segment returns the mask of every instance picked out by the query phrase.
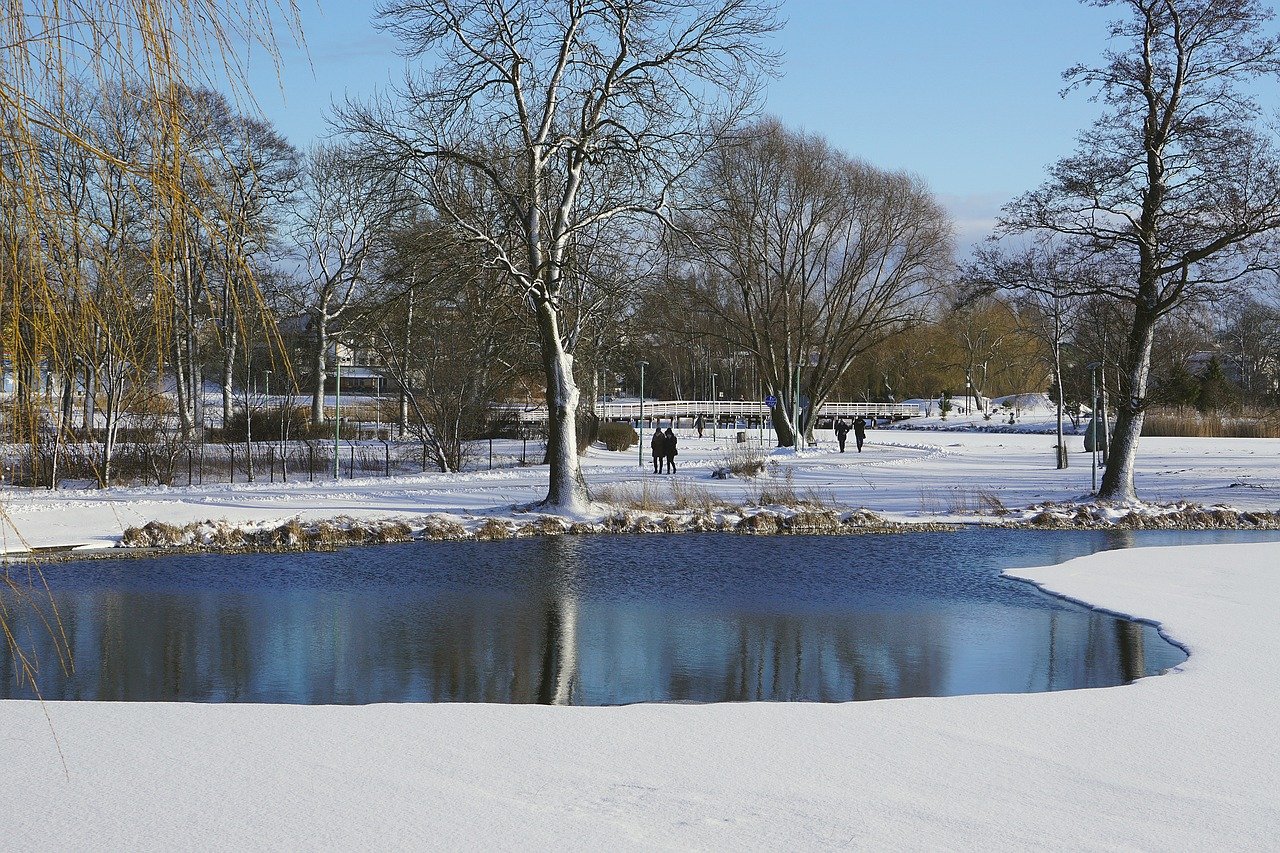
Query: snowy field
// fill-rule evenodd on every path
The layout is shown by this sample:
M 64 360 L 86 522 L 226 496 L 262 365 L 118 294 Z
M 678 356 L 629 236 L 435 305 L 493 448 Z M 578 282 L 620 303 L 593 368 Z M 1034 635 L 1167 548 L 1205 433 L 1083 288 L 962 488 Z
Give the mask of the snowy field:
M 822 434 L 816 450 L 774 452 L 773 478 L 716 480 L 711 475 L 737 447 L 734 431 L 720 430 L 718 441 L 683 431 L 675 475 L 653 474 L 647 456 L 642 464 L 635 449 L 621 454 L 595 447 L 583 461 L 588 484 L 636 493 L 646 481 L 659 499 L 670 495 L 671 480 L 692 484 L 729 503 L 747 503 L 762 483 L 779 482 L 790 471 L 796 492 L 849 508 L 865 507 L 899 521 L 974 521 L 993 498 L 1012 510 L 1045 501 L 1077 500 L 1091 490 L 1090 458 L 1079 436 L 1069 437 L 1070 468 L 1054 469 L 1054 436 L 1030 432 L 990 433 L 969 430 L 952 417 L 947 431 L 889 429 L 869 430 L 864 453 L 855 453 L 851 435 L 846 453 L 839 453 L 828 431 Z M 156 520 L 178 525 L 208 520 L 276 525 L 294 517 L 309 521 L 345 516 L 359 519 L 412 521 L 426 513 L 451 513 L 472 521 L 486 516 L 513 517 L 513 507 L 539 501 L 546 494 L 546 467 L 530 466 L 466 472 L 303 482 L 166 487 L 0 491 L 0 504 L 6 513 L 0 547 L 10 552 L 57 545 L 115 546 L 125 528 Z M 1140 497 L 1147 502 L 1225 504 L 1244 510 L 1280 510 L 1280 440 L 1144 438 L 1136 477 Z M 497 455 L 519 454 L 519 441 L 494 445 Z
M 1155 620 L 1192 654 L 1180 671 L 1124 687 L 1061 693 L 894 700 L 840 704 L 639 705 L 615 709 L 431 704 L 328 707 L 115 703 L 0 703 L 0 734 L 5 743 L 4 846 L 14 849 L 332 848 L 714 848 L 1022 849 L 1274 849 L 1280 834 L 1280 667 L 1280 544 L 1259 544 L 1106 552 L 1060 566 L 1017 572 L 1055 591 L 1100 607 Z M 125 528 L 152 520 L 252 522 L 339 517 L 409 519 L 432 510 L 465 517 L 500 516 L 543 495 L 545 468 L 529 468 L 330 483 L 3 493 L 6 549 L 78 543 L 109 548 Z M 795 486 L 905 521 L 972 520 L 984 492 L 1010 507 L 1083 497 L 1090 489 L 1089 459 L 1074 436 L 1070 469 L 1053 469 L 1053 436 L 1044 434 L 874 430 L 864 453 L 836 453 L 830 440 L 814 451 L 779 455 L 779 466 L 792 466 Z M 1280 509 L 1280 440 L 1143 439 L 1137 489 L 1146 501 L 1184 500 L 1249 509 Z M 736 502 L 749 498 L 751 483 L 709 476 L 735 444 L 722 432 L 719 440 L 683 438 L 677 475 Z M 670 481 L 637 464 L 637 455 L 592 450 L 585 464 L 593 486 Z

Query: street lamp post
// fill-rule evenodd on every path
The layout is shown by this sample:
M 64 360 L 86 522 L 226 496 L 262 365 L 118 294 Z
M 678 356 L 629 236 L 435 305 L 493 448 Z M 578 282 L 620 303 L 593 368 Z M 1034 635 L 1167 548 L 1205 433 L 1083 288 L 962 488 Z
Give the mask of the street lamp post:
M 644 467 L 644 443 L 643 439 L 644 427 L 644 388 L 645 368 L 649 362 L 643 360 L 639 360 L 638 364 L 640 368 L 640 399 L 638 424 L 639 430 L 638 463 L 640 467 Z
M 717 438 L 718 412 L 718 404 L 716 392 L 716 384 L 717 374 L 713 372 L 711 375 L 712 405 L 713 422 L 712 426 L 713 438 L 714 443 Z
M 799 451 L 803 434 L 803 430 L 800 423 L 801 411 L 800 399 L 801 395 L 801 372 L 804 353 L 801 347 L 796 363 L 795 386 L 795 393 L 793 409 L 793 424 L 795 436 L 793 444 L 794 450 Z M 808 363 L 811 368 L 816 367 L 820 359 L 820 351 L 815 349 L 808 352 Z
M 1109 450 L 1109 439 L 1110 435 L 1108 421 L 1107 389 L 1104 364 L 1099 361 L 1097 370 L 1098 378 L 1098 402 L 1101 415 L 1103 441 L 1101 443 L 1101 461 L 1104 466 L 1108 464 Z
M 982 370 L 982 388 L 987 388 L 987 379 L 988 363 L 985 359 L 981 364 Z M 988 399 L 984 397 L 982 400 L 982 410 L 984 417 L 989 417 L 988 407 L 989 403 Z
M 270 382 L 273 371 L 269 369 L 264 371 L 265 385 L 265 391 L 264 391 L 266 416 L 268 423 L 271 410 L 270 395 Z M 270 477 L 274 483 L 274 461 L 272 458 Z M 268 437 L 268 446 L 270 451 L 270 440 Z
M 335 388 L 334 439 L 334 459 L 333 468 L 335 481 L 340 477 L 339 451 L 341 418 L 340 413 L 340 397 L 341 365 L 340 354 L 335 344 Z
M 1091 441 L 1091 466 L 1092 492 L 1097 493 L 1097 467 L 1099 446 L 1098 423 L 1098 392 L 1097 373 L 1101 362 L 1091 362 L 1087 366 L 1090 372 L 1091 386 L 1091 416 L 1089 428 L 1089 437 Z

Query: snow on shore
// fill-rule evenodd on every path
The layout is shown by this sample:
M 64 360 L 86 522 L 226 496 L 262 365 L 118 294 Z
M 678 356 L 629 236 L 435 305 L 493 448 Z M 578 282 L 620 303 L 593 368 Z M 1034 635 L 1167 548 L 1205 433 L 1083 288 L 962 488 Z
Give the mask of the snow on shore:
M 361 521 L 414 521 L 429 513 L 448 513 L 476 522 L 491 517 L 516 518 L 512 508 L 542 499 L 546 489 L 546 467 L 535 466 L 446 474 L 425 474 L 386 479 L 377 477 L 309 482 L 74 490 L 8 489 L 0 492 L 0 550 L 11 552 L 37 547 L 80 544 L 101 548 L 117 545 L 125 529 L 156 521 L 180 526 L 210 520 L 242 524 L 282 524 L 294 518 L 308 523 L 345 516 Z M 864 507 L 893 521 L 939 522 L 974 521 L 993 506 L 1016 508 L 1086 496 L 1091 488 L 1090 458 L 1078 437 L 1070 438 L 1071 468 L 1054 469 L 1053 436 L 972 432 L 940 433 L 872 429 L 864 453 L 839 453 L 825 431 L 818 449 L 776 454 L 775 479 L 791 474 L 795 490 L 850 509 Z M 1226 504 L 1244 510 L 1280 510 L 1280 439 L 1143 439 L 1137 475 L 1139 493 L 1146 501 Z M 593 448 L 584 461 L 585 475 L 593 488 L 640 489 L 646 481 L 657 496 L 669 495 L 672 481 L 693 485 L 730 504 L 746 504 L 769 478 L 716 480 L 710 475 L 737 447 L 731 431 L 720 430 L 719 441 L 683 436 L 676 475 L 654 475 L 635 451 L 620 454 Z
M 1280 835 L 1280 702 L 1280 628 L 1280 544 L 1259 544 L 1104 552 L 1055 567 L 1017 572 L 1058 592 L 1121 612 L 1158 618 L 1192 656 L 1180 671 L 1124 687 L 1045 694 L 975 696 L 834 704 L 643 705 L 615 708 L 564 708 L 490 705 L 390 705 L 331 707 L 116 703 L 0 703 L 0 734 L 6 745 L 5 844 L 15 849 L 330 848 L 715 848 L 1022 849 L 1270 849 Z M 67 763 L 65 776 L 49 723 Z

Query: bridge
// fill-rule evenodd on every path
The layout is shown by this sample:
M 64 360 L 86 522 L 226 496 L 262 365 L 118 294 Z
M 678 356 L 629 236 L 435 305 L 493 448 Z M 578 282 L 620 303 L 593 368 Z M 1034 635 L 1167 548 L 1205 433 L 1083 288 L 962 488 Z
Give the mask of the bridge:
M 646 400 L 643 404 L 643 415 L 646 421 L 679 419 L 692 420 L 701 414 L 708 423 L 717 417 L 720 422 L 743 420 L 752 422 L 769 417 L 770 408 L 760 401 L 695 400 L 654 401 Z M 821 407 L 817 416 L 819 422 L 840 417 L 851 419 L 859 416 L 897 420 L 924 415 L 921 405 L 883 402 L 827 402 Z M 642 404 L 638 401 L 596 403 L 594 410 L 603 421 L 634 421 L 640 417 Z M 542 423 L 546 421 L 546 406 L 525 407 L 514 405 L 495 406 L 495 409 L 514 415 L 521 423 Z

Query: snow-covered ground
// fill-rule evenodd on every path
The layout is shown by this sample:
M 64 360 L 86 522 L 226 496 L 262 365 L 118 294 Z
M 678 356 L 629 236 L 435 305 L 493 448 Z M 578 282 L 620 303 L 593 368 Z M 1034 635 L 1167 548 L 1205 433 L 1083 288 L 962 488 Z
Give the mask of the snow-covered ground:
M 1093 605 L 1158 621 L 1192 653 L 1182 671 L 1119 688 L 1061 693 L 894 700 L 843 704 L 644 705 L 609 709 L 428 704 L 327 707 L 118 703 L 0 703 L 0 736 L 5 742 L 4 846 L 20 849 L 73 849 L 465 847 L 652 848 L 727 847 L 1273 849 L 1280 834 L 1280 668 L 1280 544 L 1261 544 L 1111 552 L 1020 574 Z M 177 524 L 213 518 L 242 523 L 335 517 L 411 519 L 427 512 L 499 517 L 543 495 L 545 468 L 318 483 L 2 493 L 6 549 L 77 543 L 111 547 L 125 528 L 157 519 Z M 1074 436 L 1070 469 L 1054 470 L 1052 435 L 873 430 L 864 453 L 836 453 L 829 438 L 817 451 L 777 454 L 776 478 L 791 468 L 795 488 L 903 520 L 968 520 L 994 496 L 1009 507 L 1077 498 L 1090 491 L 1089 459 Z M 1244 509 L 1280 509 L 1280 440 L 1152 439 L 1143 439 L 1137 486 L 1145 500 L 1225 503 Z M 736 503 L 751 498 L 752 482 L 709 476 L 736 444 L 722 431 L 720 440 L 683 438 L 676 477 Z M 646 480 L 665 490 L 672 476 L 652 475 L 635 455 L 592 450 L 585 463 L 591 485 L 636 489 Z
M 393 478 L 376 477 L 308 482 L 70 490 L 0 490 L 0 505 L 5 512 L 0 548 L 12 552 L 32 547 L 77 544 L 111 548 L 126 528 L 157 520 L 179 525 L 207 520 L 277 523 L 296 517 L 306 521 L 345 516 L 361 519 L 414 519 L 431 512 L 512 516 L 512 507 L 540 500 L 546 492 L 546 467 L 531 466 L 448 474 L 426 474 Z M 772 479 L 780 482 L 790 470 L 796 492 L 850 508 L 864 507 L 900 521 L 970 521 L 996 500 L 1008 508 L 1086 497 L 1091 489 L 1090 455 L 1082 451 L 1082 437 L 1070 437 L 1071 464 L 1065 471 L 1054 468 L 1054 436 L 1033 433 L 939 432 L 870 429 L 863 454 L 855 452 L 851 436 L 846 453 L 839 453 L 828 431 L 821 434 L 818 449 L 775 452 Z M 1139 494 L 1146 502 L 1224 504 L 1248 510 L 1280 509 L 1280 440 L 1147 438 L 1142 441 L 1137 477 Z M 719 430 L 718 439 L 682 436 L 676 475 L 654 475 L 647 458 L 641 466 L 636 450 L 620 454 L 593 447 L 583 462 L 589 484 L 637 491 L 648 481 L 655 496 L 667 496 L 673 479 L 696 486 L 729 503 L 747 503 L 770 478 L 716 480 L 711 475 L 737 447 L 734 431 Z M 496 452 L 519 451 L 518 441 L 511 447 L 496 446 Z

